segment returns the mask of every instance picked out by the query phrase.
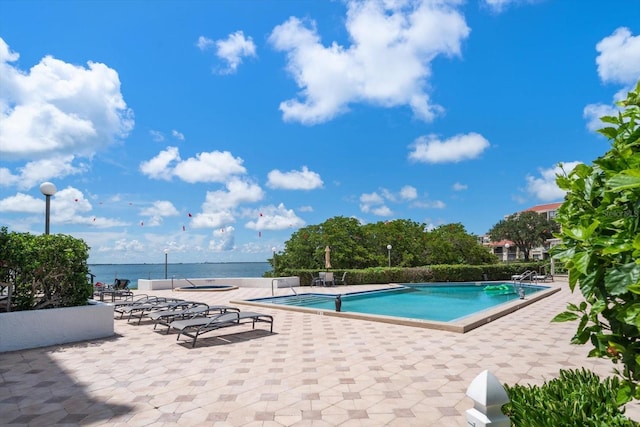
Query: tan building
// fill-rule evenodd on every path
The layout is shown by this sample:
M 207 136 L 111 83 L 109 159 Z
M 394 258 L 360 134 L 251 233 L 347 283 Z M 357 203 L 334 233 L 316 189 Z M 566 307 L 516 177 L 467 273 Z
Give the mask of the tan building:
M 504 240 L 493 242 L 488 235 L 481 237 L 483 245 L 489 248 L 491 252 L 504 262 L 514 261 L 522 258 L 523 256 L 514 243 L 508 240 Z M 555 245 L 559 244 L 560 240 L 556 238 L 552 238 L 547 240 L 543 246 L 537 248 L 533 248 L 530 252 L 530 258 L 534 260 L 549 259 L 549 249 Z M 523 211 L 531 211 L 546 215 L 547 219 L 554 220 L 556 216 L 558 208 L 562 205 L 562 202 L 552 203 L 534 206 Z M 509 216 L 507 214 L 505 218 Z

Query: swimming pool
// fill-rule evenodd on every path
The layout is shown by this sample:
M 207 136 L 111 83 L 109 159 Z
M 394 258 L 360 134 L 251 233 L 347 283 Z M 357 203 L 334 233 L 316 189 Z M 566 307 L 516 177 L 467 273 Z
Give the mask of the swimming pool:
M 479 283 L 435 284 L 407 284 L 389 289 L 339 294 L 331 294 L 309 293 L 276 297 L 254 299 L 244 302 L 253 305 L 262 305 L 298 311 L 309 311 L 325 315 L 336 315 L 405 324 L 464 332 L 501 317 L 559 290 L 548 286 L 520 285 L 515 286 L 511 283 Z M 335 312 L 337 295 L 341 296 L 341 312 Z M 521 299 L 519 293 L 520 288 L 524 291 L 525 298 Z

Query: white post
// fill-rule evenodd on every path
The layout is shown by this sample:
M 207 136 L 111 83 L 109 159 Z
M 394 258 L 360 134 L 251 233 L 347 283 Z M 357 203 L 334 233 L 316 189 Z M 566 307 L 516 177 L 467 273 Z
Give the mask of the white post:
M 502 413 L 501 407 L 510 401 L 506 391 L 498 379 L 489 371 L 485 370 L 476 377 L 471 383 L 467 390 L 467 394 L 474 402 L 474 407 L 466 411 L 467 419 L 467 425 L 470 427 L 483 427 L 487 426 L 496 427 L 509 427 L 511 424 L 510 419 Z

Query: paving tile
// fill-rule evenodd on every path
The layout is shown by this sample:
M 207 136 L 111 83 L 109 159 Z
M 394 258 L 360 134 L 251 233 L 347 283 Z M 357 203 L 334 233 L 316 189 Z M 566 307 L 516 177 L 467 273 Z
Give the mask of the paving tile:
M 465 411 L 474 405 L 465 394 L 470 381 L 487 368 L 503 382 L 540 384 L 557 376 L 559 369 L 586 367 L 606 377 L 613 366 L 605 360 L 587 358 L 588 348 L 569 344 L 577 325 L 550 323 L 551 317 L 579 298 L 565 290 L 465 334 L 303 313 L 259 308 L 276 318 L 273 335 L 259 325 L 231 332 L 208 334 L 194 347 L 176 340 L 176 335 L 153 331 L 152 323 L 115 320 L 115 338 L 0 354 L 0 413 L 13 415 L 2 420 L 16 425 L 47 426 L 54 424 L 103 426 L 200 425 L 231 426 L 456 426 L 465 425 Z M 197 299 L 210 304 L 228 304 L 232 301 L 270 295 L 270 290 L 242 288 L 233 291 L 204 293 Z M 640 419 L 640 404 L 630 405 L 627 414 Z M 316 288 L 314 292 L 336 292 L 330 288 Z M 160 295 L 172 295 L 171 291 L 156 291 Z

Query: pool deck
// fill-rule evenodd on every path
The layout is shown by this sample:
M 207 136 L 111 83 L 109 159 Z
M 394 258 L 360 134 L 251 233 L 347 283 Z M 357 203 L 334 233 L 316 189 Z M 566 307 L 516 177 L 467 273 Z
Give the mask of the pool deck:
M 151 324 L 144 321 L 139 325 L 115 319 L 115 338 L 0 354 L 0 416 L 4 424 L 38 426 L 60 424 L 90 426 L 203 426 L 466 426 L 465 411 L 474 405 L 465 393 L 471 381 L 487 368 L 504 384 L 540 384 L 557 376 L 560 369 L 586 368 L 607 377 L 615 366 L 608 360 L 586 358 L 590 347 L 569 344 L 577 324 L 549 322 L 569 302 L 579 302 L 580 296 L 569 292 L 567 283 L 555 282 L 561 291 L 464 334 L 454 332 L 299 312 L 238 305 L 244 310 L 260 311 L 274 316 L 274 334 L 261 324 L 224 329 L 204 335 L 194 348 L 176 342 L 176 334 L 164 335 L 154 331 Z M 212 304 L 271 296 L 271 289 L 241 288 L 225 292 L 198 292 L 188 298 Z M 632 402 L 627 409 L 628 417 L 640 422 L 640 403 Z M 296 288 L 298 293 L 307 291 L 335 293 L 337 288 Z M 340 287 L 340 292 L 380 288 L 376 286 Z M 185 298 L 185 293 L 152 291 L 157 295 Z M 292 294 L 291 289 L 276 289 L 276 295 Z

